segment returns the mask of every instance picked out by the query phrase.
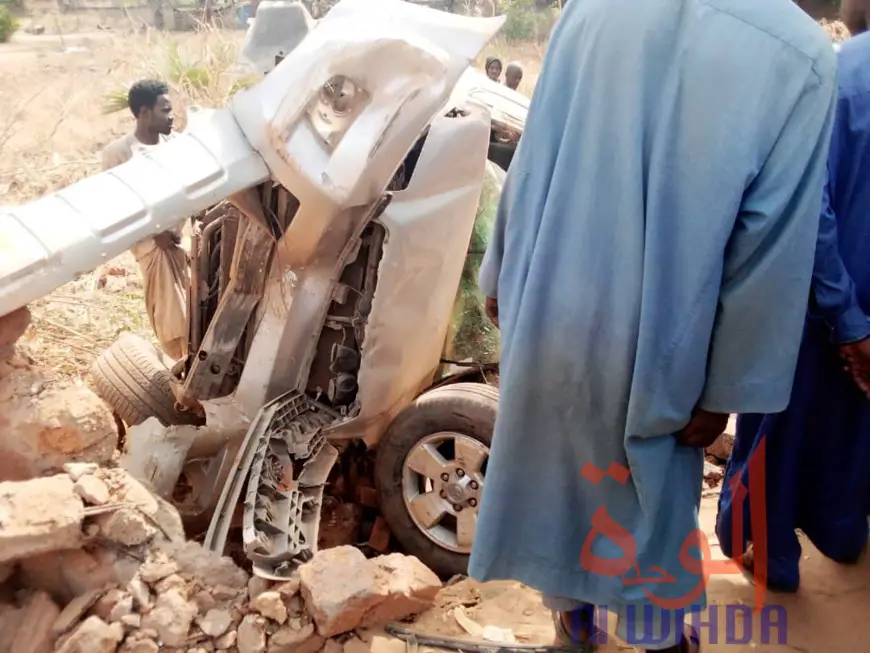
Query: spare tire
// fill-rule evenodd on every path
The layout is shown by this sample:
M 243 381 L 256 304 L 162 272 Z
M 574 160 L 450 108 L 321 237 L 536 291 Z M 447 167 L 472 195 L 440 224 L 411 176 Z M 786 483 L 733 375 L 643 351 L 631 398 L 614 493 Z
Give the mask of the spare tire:
M 96 359 L 90 368 L 96 392 L 117 414 L 128 425 L 137 425 L 154 416 L 165 426 L 181 424 L 199 424 L 203 421 L 194 414 L 175 410 L 176 403 L 171 384 L 171 375 L 156 348 L 142 338 L 126 332 Z

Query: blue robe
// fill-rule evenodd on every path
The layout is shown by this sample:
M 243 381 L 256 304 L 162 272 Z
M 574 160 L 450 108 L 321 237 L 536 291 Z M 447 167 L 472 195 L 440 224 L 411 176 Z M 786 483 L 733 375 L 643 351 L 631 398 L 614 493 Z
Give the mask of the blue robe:
M 493 235 L 479 277 L 483 291 L 498 300 L 502 340 L 500 406 L 469 571 L 478 580 L 513 578 L 549 594 L 616 609 L 649 604 L 644 589 L 664 598 L 679 598 L 696 588 L 700 575 L 680 562 L 681 546 L 697 527 L 704 451 L 677 445 L 673 434 L 685 426 L 696 405 L 714 413 L 769 412 L 785 409 L 791 389 L 811 275 L 835 92 L 835 54 L 821 29 L 789 0 L 575 0 L 567 4 L 552 34 L 523 135 L 506 180 Z M 672 575 L 674 582 L 633 583 L 601 566 L 580 563 L 595 512 L 602 507 L 626 537 L 616 537 L 632 555 L 642 577 Z M 612 538 L 595 537 L 588 553 L 605 559 L 624 555 Z M 595 484 L 580 473 L 588 465 L 617 472 Z M 618 480 L 620 466 L 630 471 L 630 478 Z M 705 605 L 704 591 L 689 604 Z
M 870 402 L 861 394 L 850 375 L 843 371 L 836 346 L 870 337 L 870 152 L 870 33 L 845 42 L 838 56 L 838 101 L 828 163 L 828 181 L 824 195 L 810 302 L 791 400 L 787 410 L 779 414 L 748 414 L 740 416 L 734 451 L 727 470 L 725 488 L 721 496 L 717 529 L 723 549 L 729 555 L 740 555 L 752 535 L 750 501 L 761 492 L 748 481 L 749 458 L 765 439 L 765 482 L 769 586 L 794 591 L 799 585 L 800 546 L 794 529 L 801 528 L 822 552 L 838 562 L 855 561 L 868 539 L 866 500 L 870 466 Z M 736 477 L 750 490 L 741 513 L 735 504 L 729 484 Z M 743 518 L 743 538 L 733 547 L 734 521 Z

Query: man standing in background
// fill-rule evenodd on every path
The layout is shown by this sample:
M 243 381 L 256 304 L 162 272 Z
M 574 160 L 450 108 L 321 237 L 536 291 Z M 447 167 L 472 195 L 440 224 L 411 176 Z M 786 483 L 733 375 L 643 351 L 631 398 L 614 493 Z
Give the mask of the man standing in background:
M 515 61 L 506 65 L 505 72 L 505 85 L 512 90 L 517 90 L 523 78 L 523 70 L 521 64 Z
M 749 551 L 741 560 L 750 571 L 754 563 L 752 522 L 745 508 L 738 549 L 733 551 L 734 507 L 731 480 L 737 476 L 749 490 L 741 504 L 750 510 L 756 494 L 766 502 L 767 586 L 776 591 L 793 592 L 799 589 L 802 551 L 795 529 L 801 529 L 822 554 L 845 565 L 857 562 L 868 542 L 867 497 L 870 486 L 870 296 L 870 186 L 866 179 L 870 165 L 870 32 L 844 42 L 838 58 L 838 103 L 828 162 L 828 182 L 824 193 L 809 308 L 789 408 L 780 414 L 747 414 L 739 416 L 737 435 L 720 497 L 717 532 L 723 552 L 738 559 L 749 542 Z M 764 492 L 748 483 L 750 459 L 764 442 L 765 482 Z
M 188 329 L 188 316 L 189 268 L 187 254 L 181 246 L 181 223 L 178 226 L 137 243 L 131 250 L 141 269 L 147 311 L 153 330 L 164 352 L 176 361 L 187 354 Z M 128 94 L 128 105 L 136 121 L 135 131 L 107 145 L 102 154 L 102 169 L 107 170 L 126 162 L 137 152 L 142 152 L 172 137 L 173 115 L 168 86 L 163 82 L 143 79 L 132 86 Z
M 565 646 L 594 642 L 595 605 L 618 613 L 618 636 L 641 649 L 685 653 L 698 651 L 698 639 L 683 623 L 683 613 L 706 605 L 701 567 L 683 562 L 699 555 L 698 517 L 705 447 L 723 432 L 729 413 L 782 411 L 791 391 L 811 275 L 834 104 L 836 55 L 821 28 L 790 0 L 590 0 L 568 3 L 554 29 L 518 150 L 508 173 L 495 226 L 479 278 L 502 334 L 500 407 L 469 571 L 477 580 L 515 579 L 543 592 Z

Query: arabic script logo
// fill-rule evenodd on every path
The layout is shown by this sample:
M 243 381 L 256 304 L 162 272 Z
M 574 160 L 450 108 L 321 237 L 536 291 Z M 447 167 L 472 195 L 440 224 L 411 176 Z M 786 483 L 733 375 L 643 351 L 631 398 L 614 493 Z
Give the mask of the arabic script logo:
M 591 517 L 591 529 L 582 547 L 580 561 L 584 570 L 606 577 L 621 577 L 624 585 L 639 585 L 647 583 L 674 583 L 678 579 L 659 566 L 652 566 L 643 578 L 637 560 L 637 544 L 632 534 L 614 519 L 602 504 Z M 686 535 L 679 553 L 679 561 L 685 571 L 700 577 L 697 586 L 677 598 L 663 598 L 644 586 L 643 592 L 653 605 L 671 611 L 685 609 L 695 603 L 704 593 L 710 576 L 743 574 L 742 554 L 735 560 L 713 560 L 708 539 L 701 529 L 696 529 Z M 765 462 L 766 454 L 766 438 L 762 437 L 749 459 L 748 481 L 753 490 L 750 500 L 750 519 L 754 552 L 753 577 L 755 585 L 755 610 L 759 612 L 764 605 L 767 578 L 766 495 Z M 741 481 L 742 474 L 736 474 L 731 481 L 732 501 L 732 553 L 744 550 L 743 538 L 744 510 L 748 489 Z M 590 463 L 586 463 L 581 471 L 581 476 L 595 485 L 602 483 L 607 477 L 623 485 L 630 479 L 630 469 L 613 461 L 605 471 Z M 618 558 L 604 558 L 595 554 L 591 548 L 597 536 L 607 537 L 623 554 Z M 694 550 L 700 551 L 700 559 L 692 554 Z

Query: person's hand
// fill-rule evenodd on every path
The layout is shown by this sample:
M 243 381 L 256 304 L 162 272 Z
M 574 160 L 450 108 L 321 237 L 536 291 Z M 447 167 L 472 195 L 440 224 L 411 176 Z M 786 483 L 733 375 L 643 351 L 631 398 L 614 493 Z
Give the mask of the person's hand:
M 728 424 L 729 414 L 712 413 L 701 409 L 695 409 L 689 422 L 682 430 L 675 434 L 678 444 L 685 446 L 700 448 L 709 447 L 725 430 Z
M 154 241 L 158 248 L 165 250 L 168 250 L 180 245 L 180 237 L 175 233 L 171 231 L 164 231 L 154 236 Z
M 497 298 L 487 297 L 485 301 L 485 311 L 487 316 L 497 328 L 499 328 L 498 313 L 498 303 Z
M 493 133 L 499 142 L 507 142 L 509 143 L 519 139 L 519 133 L 510 127 L 495 122 L 492 126 Z
M 870 399 L 870 337 L 861 341 L 841 346 L 839 350 L 840 355 L 844 363 L 844 369 L 851 374 L 856 384 L 865 395 Z

